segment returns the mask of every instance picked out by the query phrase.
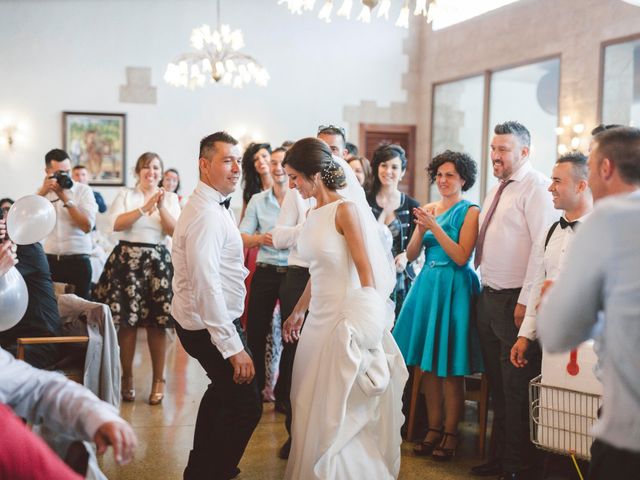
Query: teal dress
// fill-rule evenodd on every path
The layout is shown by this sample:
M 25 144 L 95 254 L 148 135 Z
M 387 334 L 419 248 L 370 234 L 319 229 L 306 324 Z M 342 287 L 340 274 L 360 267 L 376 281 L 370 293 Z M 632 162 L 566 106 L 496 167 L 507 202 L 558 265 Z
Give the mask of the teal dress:
M 408 293 L 393 331 L 393 335 L 409 366 L 418 366 L 424 371 L 431 372 L 441 377 L 466 375 L 483 370 L 478 334 L 472 316 L 473 301 L 480 289 L 478 277 L 468 263 L 459 267 L 445 252 L 439 244 L 430 230 L 423 236 L 423 245 L 426 250 L 425 264 Z M 473 204 L 466 200 L 462 200 L 435 219 L 442 228 L 455 242 L 459 242 L 459 234 L 468 210 Z

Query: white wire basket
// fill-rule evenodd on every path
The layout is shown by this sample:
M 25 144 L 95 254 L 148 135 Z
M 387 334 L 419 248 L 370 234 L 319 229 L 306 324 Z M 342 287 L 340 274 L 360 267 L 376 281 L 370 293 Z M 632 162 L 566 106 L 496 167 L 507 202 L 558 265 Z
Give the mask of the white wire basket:
M 529 389 L 530 411 L 530 430 L 531 440 L 538 448 L 563 455 L 571 455 L 586 460 L 590 460 L 590 448 L 593 441 L 591 429 L 598 416 L 598 412 L 602 404 L 601 395 L 581 392 L 545 384 L 541 382 L 542 376 L 540 375 L 530 381 Z

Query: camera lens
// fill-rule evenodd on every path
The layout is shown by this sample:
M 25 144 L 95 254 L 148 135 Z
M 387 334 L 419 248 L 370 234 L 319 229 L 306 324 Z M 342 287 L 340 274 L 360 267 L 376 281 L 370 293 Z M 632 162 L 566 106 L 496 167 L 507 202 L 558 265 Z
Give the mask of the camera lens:
M 54 177 L 62 189 L 69 189 L 73 186 L 73 182 L 67 172 L 55 172 Z

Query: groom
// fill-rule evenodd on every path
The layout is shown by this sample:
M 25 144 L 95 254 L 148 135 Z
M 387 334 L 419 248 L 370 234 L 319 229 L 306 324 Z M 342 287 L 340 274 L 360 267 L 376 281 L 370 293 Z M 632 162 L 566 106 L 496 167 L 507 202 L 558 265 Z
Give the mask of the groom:
M 248 271 L 244 268 L 243 243 L 232 212 L 229 208 L 230 197 L 240 179 L 241 152 L 237 140 L 224 132 L 218 132 L 204 138 L 200 143 L 199 166 L 200 180 L 177 222 L 173 237 L 172 261 L 174 266 L 172 314 L 176 321 L 176 331 L 186 351 L 200 362 L 211 381 L 200 404 L 195 430 L 194 443 L 184 475 L 184 480 L 229 480 L 239 473 L 237 466 L 248 442 L 261 416 L 262 403 L 254 377 L 255 370 L 239 320 L 243 310 L 246 291 L 244 281 Z

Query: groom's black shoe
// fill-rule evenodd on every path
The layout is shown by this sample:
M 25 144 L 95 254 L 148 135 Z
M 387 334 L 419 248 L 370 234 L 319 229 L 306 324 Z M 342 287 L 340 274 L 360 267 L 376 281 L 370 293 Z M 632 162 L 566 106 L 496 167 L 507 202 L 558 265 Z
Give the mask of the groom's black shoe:
M 501 463 L 499 459 L 494 459 L 484 464 L 472 467 L 470 471 L 472 475 L 479 476 L 491 476 L 500 475 L 502 472 L 502 468 Z
M 281 459 L 288 459 L 289 457 L 291 445 L 291 438 L 290 436 L 280 449 L 278 453 L 278 457 Z

